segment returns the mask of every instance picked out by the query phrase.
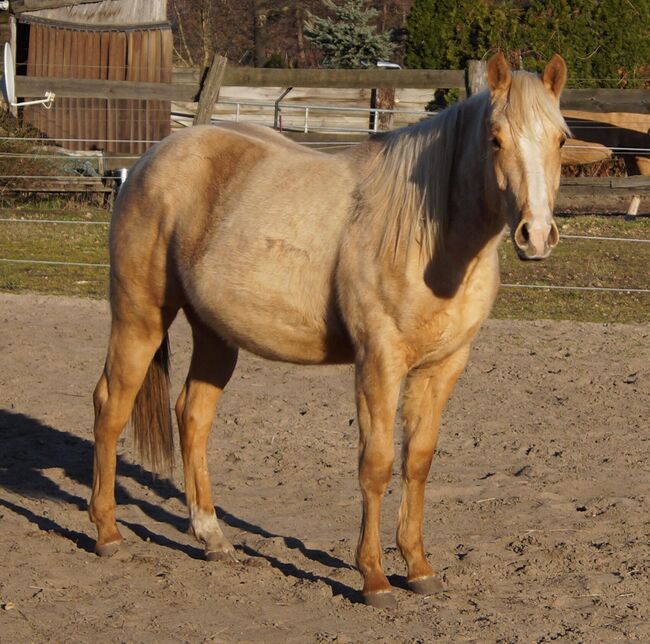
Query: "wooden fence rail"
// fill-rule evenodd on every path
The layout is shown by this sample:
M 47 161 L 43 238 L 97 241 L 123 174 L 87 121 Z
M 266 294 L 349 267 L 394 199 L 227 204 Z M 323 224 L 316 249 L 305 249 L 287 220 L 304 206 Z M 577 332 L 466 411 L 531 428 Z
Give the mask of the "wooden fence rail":
M 363 89 L 380 87 L 389 88 L 455 88 L 464 90 L 466 86 L 466 72 L 449 70 L 346 70 L 312 69 L 291 70 L 229 67 L 225 72 L 222 86 L 261 87 L 305 87 L 352 88 Z M 30 98 L 42 96 L 47 91 L 53 91 L 59 97 L 85 98 L 196 101 L 201 85 L 196 74 L 189 73 L 176 76 L 171 83 L 52 78 L 17 76 L 16 81 L 16 92 L 19 97 Z M 584 89 L 567 89 L 562 96 L 562 108 L 595 112 L 617 112 L 650 113 L 650 90 Z

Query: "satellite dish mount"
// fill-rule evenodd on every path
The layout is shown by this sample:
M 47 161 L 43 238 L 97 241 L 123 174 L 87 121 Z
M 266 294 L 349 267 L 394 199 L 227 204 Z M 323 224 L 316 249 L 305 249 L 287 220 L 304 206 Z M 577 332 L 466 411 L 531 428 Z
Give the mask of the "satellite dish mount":
M 46 91 L 44 99 L 20 102 L 16 102 L 15 87 L 15 82 L 14 61 L 10 43 L 5 43 L 4 50 L 4 74 L 2 84 L 2 91 L 6 102 L 13 107 L 19 107 L 31 105 L 43 105 L 46 109 L 50 109 L 53 103 L 55 96 L 54 92 Z

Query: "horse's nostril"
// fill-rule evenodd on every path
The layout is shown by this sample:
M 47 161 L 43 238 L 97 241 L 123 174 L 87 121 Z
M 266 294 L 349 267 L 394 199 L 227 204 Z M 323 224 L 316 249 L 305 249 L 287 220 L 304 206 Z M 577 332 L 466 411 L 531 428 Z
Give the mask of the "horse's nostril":
M 525 241 L 523 242 L 528 242 L 530 238 L 528 227 L 526 223 L 524 223 L 522 227 L 520 232 L 523 240 Z
M 529 243 L 530 237 L 528 226 L 526 222 L 521 222 L 516 231 L 515 236 L 515 243 L 521 248 L 525 247 Z
M 550 231 L 548 239 L 548 244 L 550 248 L 554 248 L 558 244 L 560 236 L 558 229 L 555 223 L 556 222 L 552 222 Z

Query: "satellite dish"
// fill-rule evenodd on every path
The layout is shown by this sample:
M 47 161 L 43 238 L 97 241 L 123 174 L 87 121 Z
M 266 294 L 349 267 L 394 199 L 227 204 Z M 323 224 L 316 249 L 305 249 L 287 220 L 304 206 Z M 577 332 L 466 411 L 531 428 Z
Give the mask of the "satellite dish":
M 16 102 L 15 87 L 14 64 L 13 56 L 10 44 L 5 42 L 4 51 L 4 75 L 2 81 L 2 92 L 7 103 L 14 107 L 41 104 L 47 109 L 51 107 L 55 97 L 55 93 L 47 91 L 44 99 L 22 102 Z

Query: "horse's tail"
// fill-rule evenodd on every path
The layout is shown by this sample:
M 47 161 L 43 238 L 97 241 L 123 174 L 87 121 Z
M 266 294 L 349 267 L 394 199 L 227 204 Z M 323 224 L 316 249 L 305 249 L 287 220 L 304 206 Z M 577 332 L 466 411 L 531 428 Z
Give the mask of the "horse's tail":
M 142 385 L 136 397 L 131 417 L 132 424 L 134 431 L 134 440 L 136 449 L 141 458 L 150 465 L 153 470 L 160 473 L 169 473 L 173 465 L 173 430 L 169 394 L 169 342 L 168 335 L 166 334 L 150 365 Z

